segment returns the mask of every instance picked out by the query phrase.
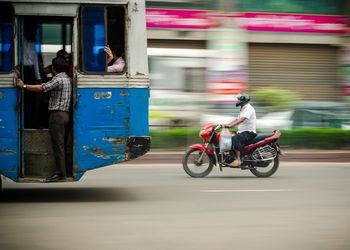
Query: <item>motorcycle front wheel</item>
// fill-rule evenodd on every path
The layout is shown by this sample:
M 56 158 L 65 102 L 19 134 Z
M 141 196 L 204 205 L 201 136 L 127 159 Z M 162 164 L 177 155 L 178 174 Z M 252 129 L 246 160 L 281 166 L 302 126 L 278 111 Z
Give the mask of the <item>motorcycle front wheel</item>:
M 212 170 L 214 165 L 212 161 L 206 153 L 205 152 L 200 161 L 199 160 L 200 158 L 203 153 L 201 150 L 195 148 L 192 148 L 188 149 L 183 157 L 182 164 L 183 162 L 183 167 L 186 173 L 190 176 L 196 178 L 201 178 L 207 176 Z
M 249 170 L 257 177 L 269 177 L 273 175 L 277 170 L 279 166 L 279 159 L 278 155 L 265 167 L 258 167 Z

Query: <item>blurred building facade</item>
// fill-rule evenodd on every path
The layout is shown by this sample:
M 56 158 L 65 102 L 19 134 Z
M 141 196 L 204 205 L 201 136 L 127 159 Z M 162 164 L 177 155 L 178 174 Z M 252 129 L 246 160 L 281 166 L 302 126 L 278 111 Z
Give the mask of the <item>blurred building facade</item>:
M 247 71 L 247 82 L 245 87 L 249 90 L 266 86 L 287 89 L 297 92 L 304 100 L 339 100 L 350 95 L 350 75 L 349 0 L 321 0 L 317 1 L 301 0 L 238 0 L 234 1 L 186 0 L 173 0 L 163 1 L 153 0 L 146 1 L 147 13 L 148 43 L 152 91 L 171 91 L 180 95 L 190 94 L 192 101 L 198 100 L 208 93 L 207 74 L 211 31 L 221 25 L 218 21 L 218 14 L 228 19 L 232 19 L 235 27 L 243 30 L 245 45 L 242 49 L 246 51 Z M 231 86 L 231 93 L 240 91 L 242 87 L 235 88 Z

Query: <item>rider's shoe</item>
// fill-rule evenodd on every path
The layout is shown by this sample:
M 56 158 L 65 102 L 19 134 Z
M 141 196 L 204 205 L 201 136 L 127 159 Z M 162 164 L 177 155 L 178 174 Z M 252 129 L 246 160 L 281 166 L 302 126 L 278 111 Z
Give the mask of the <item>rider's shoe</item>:
M 235 159 L 231 165 L 234 167 L 239 167 L 241 165 L 241 161 L 238 159 L 236 159 L 236 161 Z

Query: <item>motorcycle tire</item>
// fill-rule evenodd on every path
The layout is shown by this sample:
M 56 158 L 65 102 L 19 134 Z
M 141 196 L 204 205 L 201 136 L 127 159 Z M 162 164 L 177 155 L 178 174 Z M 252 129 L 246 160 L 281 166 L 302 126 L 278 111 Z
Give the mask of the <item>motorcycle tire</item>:
M 273 164 L 272 168 L 265 172 L 266 171 L 262 171 L 267 168 L 259 167 L 253 169 L 250 169 L 251 173 L 252 173 L 257 177 L 269 177 L 273 175 L 277 170 L 279 166 L 279 158 L 277 154 L 276 158 L 274 158 L 270 164 L 274 163 Z M 261 172 L 260 170 L 261 168 Z
M 198 158 L 201 156 L 202 152 L 201 150 L 195 148 L 191 148 L 186 151 L 186 152 L 182 160 L 183 168 L 188 175 L 194 178 L 202 178 L 207 176 L 212 170 L 214 165 L 213 162 L 207 154 L 204 154 L 202 159 L 201 162 L 197 162 Z

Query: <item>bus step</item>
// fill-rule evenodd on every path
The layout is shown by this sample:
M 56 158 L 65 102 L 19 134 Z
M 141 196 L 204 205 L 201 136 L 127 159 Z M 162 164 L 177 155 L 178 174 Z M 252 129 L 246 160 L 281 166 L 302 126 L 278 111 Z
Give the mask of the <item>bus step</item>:
M 25 151 L 24 154 L 24 175 L 27 176 L 48 176 L 55 172 L 55 161 L 54 156 L 50 152 L 40 151 Z
M 26 176 L 28 177 L 23 177 L 18 179 L 18 182 L 22 183 L 58 183 L 69 182 L 73 182 L 75 181 L 74 178 L 70 177 L 65 179 L 66 180 L 61 180 L 54 182 L 47 182 L 46 179 L 47 178 L 32 176 Z

